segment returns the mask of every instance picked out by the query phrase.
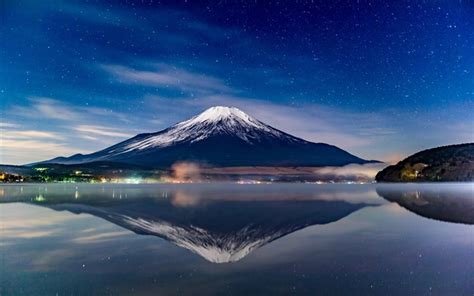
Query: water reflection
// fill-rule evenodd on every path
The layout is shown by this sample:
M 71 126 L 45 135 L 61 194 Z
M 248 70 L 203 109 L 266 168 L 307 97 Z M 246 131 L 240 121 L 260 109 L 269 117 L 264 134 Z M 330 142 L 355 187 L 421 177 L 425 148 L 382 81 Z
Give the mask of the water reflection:
M 383 185 L 376 188 L 377 193 L 388 201 L 395 202 L 402 207 L 420 216 L 432 219 L 448 222 L 470 224 L 474 224 L 474 189 L 473 184 L 446 184 L 442 186 L 429 184 L 415 184 L 406 186 L 394 185 Z
M 55 185 L 4 186 L 1 202 L 23 202 L 41 206 L 57 211 L 66 211 L 76 214 L 88 214 L 98 217 L 139 234 L 157 236 L 189 250 L 211 262 L 222 263 L 239 261 L 254 250 L 291 233 L 312 225 L 322 225 L 337 221 L 363 208 L 377 206 L 391 202 L 395 202 L 404 208 L 421 216 L 443 221 L 470 224 L 474 224 L 474 204 L 472 194 L 472 185 L 378 185 L 375 191 L 372 185 L 327 185 L 323 186 L 282 184 L 245 186 L 232 184 L 216 185 L 137 185 L 133 186 L 101 185 Z
M 0 295 L 168 295 L 172 294 L 195 295 L 196 291 L 208 295 L 272 295 L 283 294 L 314 295 L 314 290 L 326 295 L 472 295 L 474 274 L 472 241 L 474 226 L 465 224 L 441 222 L 411 213 L 413 205 L 431 207 L 434 203 L 449 210 L 447 214 L 431 211 L 428 216 L 440 219 L 469 216 L 471 187 L 462 184 L 420 185 L 322 185 L 306 184 L 238 185 L 227 184 L 197 185 L 36 185 L 1 186 L 3 193 L 0 203 L 0 251 L 3 260 L 0 266 Z M 234 263 L 215 264 L 208 261 Z
M 326 224 L 336 221 L 364 207 L 378 205 L 382 203 L 373 192 L 369 193 L 368 188 L 362 187 L 344 189 L 331 186 L 315 191 L 313 186 L 282 187 L 276 191 L 274 187 L 227 185 L 223 186 L 181 186 L 175 187 L 165 186 L 121 187 L 102 187 L 100 191 L 95 187 L 85 186 L 72 188 L 60 185 L 35 188 L 29 187 L 12 192 L 4 201 L 21 201 L 43 206 L 58 211 L 67 211 L 77 214 L 85 213 L 96 216 L 139 234 L 158 236 L 193 252 L 214 263 L 234 262 L 243 258 L 252 251 L 274 240 L 308 226 Z

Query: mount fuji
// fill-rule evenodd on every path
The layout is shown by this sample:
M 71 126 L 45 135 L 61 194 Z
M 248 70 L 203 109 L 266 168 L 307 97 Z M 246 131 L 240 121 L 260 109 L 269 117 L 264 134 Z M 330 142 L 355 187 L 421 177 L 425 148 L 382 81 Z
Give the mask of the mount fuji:
M 177 162 L 194 162 L 205 165 L 214 166 L 341 166 L 349 164 L 362 164 L 371 162 L 355 156 L 335 146 L 327 144 L 310 142 L 283 132 L 264 123 L 233 107 L 216 106 L 208 109 L 196 116 L 158 132 L 141 134 L 105 149 L 97 152 L 85 155 L 77 154 L 70 157 L 59 157 L 41 163 L 78 164 L 92 162 L 114 162 L 155 167 L 168 167 Z

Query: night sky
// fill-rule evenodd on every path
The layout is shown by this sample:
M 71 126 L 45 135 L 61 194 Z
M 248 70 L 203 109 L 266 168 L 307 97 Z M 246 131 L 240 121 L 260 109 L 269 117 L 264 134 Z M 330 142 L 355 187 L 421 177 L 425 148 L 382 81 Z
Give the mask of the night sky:
M 245 2 L 223 1 L 176 1 L 170 2 L 144 1 L 119 4 L 114 1 L 7 1 L 1 1 L 0 111 L 1 121 L 0 163 L 21 164 L 59 156 L 96 151 L 139 133 L 158 131 L 215 105 L 235 106 L 266 123 L 307 140 L 333 144 L 364 158 L 394 162 L 422 149 L 443 145 L 474 141 L 474 3 L 467 1 L 315 1 Z

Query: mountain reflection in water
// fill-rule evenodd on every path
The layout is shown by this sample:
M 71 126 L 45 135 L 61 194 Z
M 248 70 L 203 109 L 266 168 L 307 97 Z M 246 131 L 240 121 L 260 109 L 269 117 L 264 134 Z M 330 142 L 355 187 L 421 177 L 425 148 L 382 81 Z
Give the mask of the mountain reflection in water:
M 404 208 L 423 217 L 450 222 L 473 224 L 474 207 L 472 191 L 461 186 L 461 190 L 441 190 L 442 187 L 434 185 L 412 185 L 408 186 L 386 185 L 377 185 L 375 192 L 372 185 L 325 186 L 305 185 L 300 184 L 296 186 L 278 184 L 246 186 L 232 184 L 218 185 L 139 185 L 135 186 L 101 185 L 82 185 L 75 186 L 67 185 L 27 186 L 7 187 L 1 202 L 25 202 L 46 207 L 58 211 L 68 211 L 75 214 L 89 214 L 101 218 L 138 234 L 157 236 L 189 250 L 214 263 L 234 262 L 243 258 L 252 251 L 286 235 L 309 226 L 328 224 L 339 220 L 362 208 L 387 204 L 385 200 L 397 203 Z
M 277 185 L 272 185 L 272 190 L 265 190 L 268 186 L 245 186 L 228 184 L 224 186 L 196 186 L 156 187 L 150 186 L 118 188 L 105 185 L 102 190 L 89 186 L 74 187 L 57 185 L 36 189 L 38 193 L 34 193 L 35 189 L 28 187 L 8 196 L 6 200 L 25 201 L 59 211 L 67 211 L 77 214 L 88 214 L 96 216 L 139 234 L 158 236 L 179 246 L 190 250 L 211 262 L 217 263 L 234 262 L 243 258 L 253 250 L 281 237 L 308 226 L 326 224 L 336 221 L 364 207 L 382 204 L 374 194 L 370 195 L 365 188 L 352 189 L 346 192 L 329 186 L 322 190 L 315 191 L 313 187 L 300 185 L 297 190 L 288 190 L 287 185 L 279 190 L 273 190 Z

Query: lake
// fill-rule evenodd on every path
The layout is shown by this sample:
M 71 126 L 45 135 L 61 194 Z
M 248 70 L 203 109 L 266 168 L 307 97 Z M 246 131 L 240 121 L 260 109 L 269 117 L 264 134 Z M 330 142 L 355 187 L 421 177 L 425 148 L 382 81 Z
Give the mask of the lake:
M 277 294 L 316 295 L 474 295 L 474 184 L 454 184 L 256 184 L 252 185 L 230 184 L 152 184 L 123 185 L 117 184 L 28 184 L 0 186 L 0 295 L 273 295 Z

